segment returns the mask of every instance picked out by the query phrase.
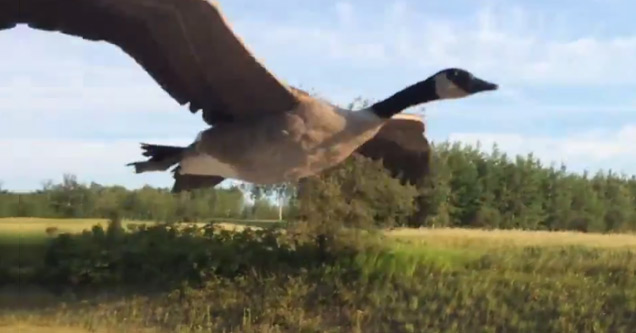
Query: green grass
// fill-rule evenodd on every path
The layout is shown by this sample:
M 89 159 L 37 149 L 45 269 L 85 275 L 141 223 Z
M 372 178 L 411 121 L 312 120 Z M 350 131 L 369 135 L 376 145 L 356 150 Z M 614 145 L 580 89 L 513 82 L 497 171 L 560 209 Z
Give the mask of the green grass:
M 69 267 L 77 270 L 90 269 L 104 250 L 117 264 L 122 252 L 132 264 L 122 271 L 116 270 L 104 276 L 113 280 L 147 273 L 148 265 L 160 264 L 170 266 L 153 276 L 181 277 L 189 282 L 208 267 L 215 267 L 215 273 L 188 287 L 172 287 L 146 292 L 123 290 L 95 282 L 89 290 L 62 293 L 30 287 L 17 294 L 14 289 L 0 290 L 0 331 L 4 322 L 15 330 L 16 323 L 120 331 L 145 329 L 149 332 L 201 332 L 205 331 L 250 332 L 414 332 L 429 331 L 462 332 L 630 332 L 636 325 L 636 236 L 564 233 L 446 229 L 387 231 L 383 237 L 344 235 L 330 252 L 335 258 L 318 265 L 312 246 L 301 248 L 275 233 L 219 232 L 209 239 L 195 234 L 150 233 L 131 242 L 123 239 L 111 247 L 96 245 L 92 239 L 65 247 L 68 258 L 74 258 Z M 227 271 L 231 263 L 244 264 L 245 270 Z M 42 247 L 45 251 L 48 244 L 33 242 L 24 248 Z M 157 248 L 146 245 L 153 238 L 163 245 Z M 151 282 L 153 274 L 142 282 Z

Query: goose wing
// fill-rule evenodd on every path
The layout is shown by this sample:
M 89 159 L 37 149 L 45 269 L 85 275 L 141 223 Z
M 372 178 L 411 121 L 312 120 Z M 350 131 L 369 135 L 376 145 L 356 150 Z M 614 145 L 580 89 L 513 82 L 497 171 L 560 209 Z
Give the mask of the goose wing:
M 189 104 L 190 111 L 194 113 L 201 109 L 205 121 L 209 124 L 270 112 L 282 112 L 293 108 L 297 102 L 295 94 L 260 63 L 233 32 L 220 10 L 219 5 L 211 0 L 0 0 L 0 29 L 10 28 L 18 24 L 26 24 L 35 29 L 55 31 L 93 41 L 103 41 L 116 45 L 135 60 L 163 89 L 181 105 Z
M 429 172 L 430 150 L 430 146 L 428 141 L 424 135 L 425 126 L 422 120 L 419 116 L 407 114 L 398 114 L 390 119 L 372 139 L 368 141 L 359 148 L 356 153 L 375 160 L 382 159 L 384 167 L 393 175 L 407 181 L 412 184 L 416 184 L 421 179 Z

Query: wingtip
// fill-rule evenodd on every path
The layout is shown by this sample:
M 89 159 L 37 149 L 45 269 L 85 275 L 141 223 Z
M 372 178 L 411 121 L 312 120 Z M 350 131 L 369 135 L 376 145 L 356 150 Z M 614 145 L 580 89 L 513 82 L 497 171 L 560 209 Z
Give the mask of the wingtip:
M 129 167 L 131 166 L 134 167 L 134 171 L 136 174 L 141 173 L 139 165 L 140 162 L 130 162 L 132 163 L 128 163 L 124 166 Z

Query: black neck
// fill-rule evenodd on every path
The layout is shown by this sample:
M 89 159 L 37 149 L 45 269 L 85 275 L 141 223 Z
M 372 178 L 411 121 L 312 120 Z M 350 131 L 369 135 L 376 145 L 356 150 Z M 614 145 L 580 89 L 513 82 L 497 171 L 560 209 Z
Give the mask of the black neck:
M 371 111 L 381 118 L 389 118 L 398 113 L 410 107 L 423 103 L 439 99 L 435 87 L 435 81 L 432 77 L 426 80 L 421 81 L 404 89 L 385 99 L 372 105 L 371 107 Z

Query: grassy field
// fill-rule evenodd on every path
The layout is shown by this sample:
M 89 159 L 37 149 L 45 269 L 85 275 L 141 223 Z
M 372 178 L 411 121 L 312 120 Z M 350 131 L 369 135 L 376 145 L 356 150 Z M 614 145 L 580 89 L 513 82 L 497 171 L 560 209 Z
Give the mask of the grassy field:
M 512 248 L 536 246 L 550 247 L 579 246 L 598 248 L 636 249 L 636 234 L 603 234 L 562 231 L 549 232 L 545 231 L 493 230 L 459 229 L 455 228 L 421 229 L 400 228 L 385 232 L 389 237 L 402 240 L 407 240 L 413 244 L 428 245 L 440 247 L 493 249 Z
M 32 218 L 0 218 L 0 241 L 3 244 L 15 244 L 19 243 L 23 244 L 38 243 L 60 233 L 79 233 L 85 230 L 89 230 L 95 225 L 107 226 L 109 220 L 103 219 L 66 219 Z M 130 225 L 146 224 L 150 222 L 138 221 L 123 221 L 125 227 Z M 50 234 L 46 230 L 55 227 L 55 231 Z
M 61 233 L 79 233 L 85 230 L 89 230 L 96 225 L 100 225 L 105 228 L 108 223 L 108 219 L 65 219 L 43 218 L 0 218 L 0 243 L 4 244 L 19 243 L 25 244 L 32 243 L 38 243 L 50 237 L 52 235 L 47 233 L 47 229 L 55 228 L 54 236 Z M 281 222 L 266 220 L 243 220 L 221 219 L 217 219 L 210 221 L 230 228 L 236 228 L 241 229 L 247 226 L 254 227 L 262 227 L 274 225 Z M 122 223 L 124 227 L 155 224 L 154 222 L 130 220 L 124 220 Z M 204 223 L 196 223 L 200 226 Z
M 312 267 L 313 257 L 295 247 L 285 247 L 280 240 L 247 233 L 230 242 L 223 233 L 214 240 L 215 248 L 207 249 L 192 236 L 172 240 L 163 236 L 157 238 L 168 243 L 165 248 L 130 248 L 142 258 L 152 256 L 153 262 L 170 261 L 170 250 L 181 248 L 195 257 L 204 253 L 219 262 L 213 266 L 225 268 L 228 263 L 239 262 L 262 270 L 238 277 L 220 271 L 199 287 L 170 289 L 149 294 L 116 292 L 110 287 L 97 287 L 89 294 L 62 294 L 31 288 L 16 292 L 16 287 L 0 289 L 0 331 L 18 331 L 18 325 L 26 332 L 44 327 L 63 332 L 105 331 L 128 332 L 196 332 L 211 331 L 244 332 L 416 332 L 424 331 L 469 332 L 630 332 L 636 325 L 636 235 L 619 234 L 611 235 L 563 232 L 496 231 L 452 229 L 397 229 L 384 232 L 380 238 L 364 238 L 363 250 L 355 252 L 336 252 L 344 259 Z M 55 225 L 60 231 L 79 232 L 105 220 L 86 220 L 0 219 L 0 247 L 15 244 L 16 237 L 24 241 L 24 247 L 30 249 L 46 243 L 47 236 L 44 229 Z M 183 267 L 170 264 L 174 269 L 162 270 L 160 274 L 177 276 Z M 41 253 L 34 251 L 24 262 L 36 260 Z M 131 266 L 122 277 L 136 274 L 136 266 Z M 68 255 L 84 259 L 82 249 Z M 3 260 L 12 256 L 4 252 L 0 256 Z M 130 243 L 122 240 L 122 248 Z M 147 222 L 125 221 L 130 224 Z M 343 241 L 347 246 L 355 241 Z
M 491 248 L 537 246 L 567 246 L 578 245 L 591 247 L 612 248 L 627 248 L 636 249 L 636 234 L 603 234 L 562 231 L 555 232 L 510 230 L 486 230 L 449 228 L 423 229 L 399 228 L 386 231 L 386 235 L 394 239 L 405 240 L 412 244 L 426 245 L 461 248 L 468 247 L 472 248 L 477 247 L 483 249 Z M 46 233 L 47 228 L 56 228 L 55 235 L 62 233 L 79 233 L 85 230 L 89 230 L 96 225 L 100 225 L 105 228 L 108 223 L 108 219 L 64 219 L 42 218 L 0 218 L 0 244 L 18 244 L 39 243 L 52 236 Z M 242 230 L 246 227 L 256 228 L 276 225 L 280 222 L 267 220 L 248 220 L 216 219 L 215 223 L 226 228 Z M 147 221 L 123 220 L 124 227 L 155 224 Z M 200 226 L 205 223 L 195 223 Z

